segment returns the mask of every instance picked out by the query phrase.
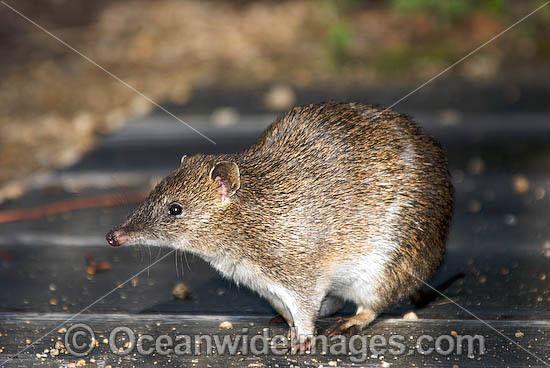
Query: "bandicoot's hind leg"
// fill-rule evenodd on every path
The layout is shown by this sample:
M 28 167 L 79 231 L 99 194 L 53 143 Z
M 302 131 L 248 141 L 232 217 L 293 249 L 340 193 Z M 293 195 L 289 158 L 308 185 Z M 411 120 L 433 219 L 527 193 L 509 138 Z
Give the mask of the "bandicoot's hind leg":
M 318 314 L 318 318 L 322 318 L 329 317 L 337 313 L 341 309 L 342 309 L 345 303 L 344 300 L 336 296 L 330 295 L 326 295 L 321 304 L 320 309 Z M 269 324 L 280 324 L 285 323 L 288 319 L 281 314 L 279 314 L 269 320 Z M 281 310 L 282 308 L 277 309 Z
M 328 317 L 333 315 L 337 313 L 341 309 L 342 309 L 345 303 L 344 300 L 339 297 L 328 294 L 322 301 L 318 316 L 320 318 Z
M 330 330 L 328 336 L 330 337 L 335 335 L 344 334 L 348 334 L 353 335 L 357 334 L 373 321 L 377 317 L 377 313 L 370 308 L 363 306 L 359 306 L 356 315 L 348 318 L 341 318 L 335 327 Z

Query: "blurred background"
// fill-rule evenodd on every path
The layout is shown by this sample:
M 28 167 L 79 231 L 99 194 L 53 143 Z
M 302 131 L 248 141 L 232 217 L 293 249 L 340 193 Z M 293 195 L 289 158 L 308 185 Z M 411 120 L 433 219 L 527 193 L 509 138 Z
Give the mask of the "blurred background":
M 113 327 L 133 321 L 139 332 L 162 331 L 168 323 L 187 331 L 219 331 L 220 317 L 261 332 L 275 311 L 255 294 L 224 279 L 205 262 L 190 255 L 142 247 L 109 248 L 103 235 L 126 216 L 160 179 L 179 165 L 181 154 L 234 152 L 251 145 L 275 117 L 295 104 L 335 100 L 395 105 L 392 109 L 410 115 L 446 148 L 456 196 L 454 212 L 445 261 L 429 283 L 445 293 L 420 309 L 405 301 L 388 311 L 366 333 L 400 332 L 406 335 L 462 333 L 484 334 L 488 353 L 482 357 L 446 356 L 459 366 L 531 366 L 534 358 L 453 303 L 458 303 L 546 361 L 550 361 L 550 343 L 547 335 L 550 307 L 550 3 L 410 96 L 411 92 L 546 2 L 542 1 L 486 0 L 337 0 L 306 1 L 124 0 L 3 0 L 24 16 L 0 2 L 0 301 L 0 363 L 49 331 L 58 331 L 27 350 L 7 366 L 38 364 L 55 367 L 77 360 L 56 350 L 63 322 L 84 310 L 71 322 L 91 323 L 101 341 Z M 432 356 L 401 356 L 398 364 L 420 366 L 442 363 Z M 115 358 L 104 343 L 93 358 L 111 363 Z M 128 363 L 157 364 L 156 357 L 132 356 Z M 120 81 L 124 81 L 174 115 L 177 120 Z M 180 122 L 179 118 L 214 141 L 215 145 Z M 77 53 L 75 49 L 115 76 L 119 81 Z M 336 361 L 336 357 L 317 357 L 319 362 Z M 297 358 L 303 367 L 310 357 L 306 356 Z M 416 320 L 403 319 L 412 311 Z M 69 48 L 43 30 L 68 43 Z M 280 367 L 290 365 L 281 357 Z M 274 363 L 266 356 L 265 367 Z
M 413 0 L 231 1 L 155 0 L 79 1 L 57 0 L 35 1 L 19 0 L 8 4 L 147 96 L 175 113 L 189 112 L 213 115 L 213 122 L 232 123 L 241 114 L 253 112 L 280 112 L 294 104 L 329 99 L 338 99 L 390 104 L 468 53 L 543 3 L 539 1 L 483 0 Z M 149 113 L 154 106 L 121 83 L 2 4 L 0 12 L 0 201 L 16 197 L 24 191 L 24 179 L 35 174 L 74 163 L 97 143 L 99 137 L 119 127 L 131 118 Z M 441 113 L 442 122 L 456 122 L 462 111 L 547 111 L 550 56 L 550 9 L 543 9 L 484 48 L 396 107 L 398 111 L 426 110 Z

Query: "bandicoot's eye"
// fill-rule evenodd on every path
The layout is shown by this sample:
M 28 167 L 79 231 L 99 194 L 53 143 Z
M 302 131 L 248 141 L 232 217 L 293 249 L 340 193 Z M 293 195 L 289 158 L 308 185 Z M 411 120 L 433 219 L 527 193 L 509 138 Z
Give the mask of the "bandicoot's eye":
M 183 209 L 181 205 L 177 203 L 174 203 L 170 205 L 169 210 L 170 215 L 177 216 L 182 214 Z

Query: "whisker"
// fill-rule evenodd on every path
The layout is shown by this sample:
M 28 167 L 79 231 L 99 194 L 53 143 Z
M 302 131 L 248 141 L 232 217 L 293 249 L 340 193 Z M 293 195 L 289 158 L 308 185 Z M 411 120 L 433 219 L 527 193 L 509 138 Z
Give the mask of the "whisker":
M 183 261 L 186 253 L 185 250 L 182 250 L 181 255 L 182 259 L 181 257 L 181 263 L 180 261 L 182 276 L 184 273 L 184 265 Z
M 176 247 L 175 256 L 175 260 L 176 276 L 178 280 L 179 278 L 178 263 L 177 258 L 178 260 L 178 250 Z
M 183 254 L 188 270 L 191 272 L 191 270 L 188 260 L 187 256 L 187 252 L 184 251 Z

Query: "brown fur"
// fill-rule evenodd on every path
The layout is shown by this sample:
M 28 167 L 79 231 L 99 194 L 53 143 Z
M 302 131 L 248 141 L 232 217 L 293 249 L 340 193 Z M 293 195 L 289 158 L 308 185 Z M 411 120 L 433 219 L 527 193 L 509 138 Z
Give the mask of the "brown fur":
M 340 299 L 350 299 L 366 311 L 346 323 L 361 328 L 387 307 L 414 292 L 420 285 L 418 279 L 427 280 L 438 266 L 443 256 L 453 203 L 453 190 L 448 172 L 445 154 L 435 140 L 427 135 L 407 117 L 377 106 L 354 103 L 323 103 L 293 108 L 268 128 L 253 146 L 239 153 L 218 155 L 196 155 L 182 160 L 181 166 L 161 182 L 142 205 L 119 228 L 129 235 L 129 243 L 144 242 L 170 245 L 199 254 L 229 277 L 245 283 L 268 299 L 290 324 L 297 327 L 300 334 L 312 334 L 313 324 L 324 302 L 324 315 L 341 306 Z M 377 277 L 369 275 L 367 281 L 361 280 L 362 260 L 378 251 L 384 263 Z M 361 297 L 345 297 L 354 294 L 354 281 L 345 278 L 358 272 L 357 287 L 376 290 Z M 169 215 L 168 208 L 173 201 L 182 204 L 184 214 L 179 218 Z M 292 296 L 291 303 L 277 293 L 282 288 Z M 244 269 L 255 276 L 252 282 L 242 275 Z M 351 288 L 348 294 L 337 295 L 339 288 Z

